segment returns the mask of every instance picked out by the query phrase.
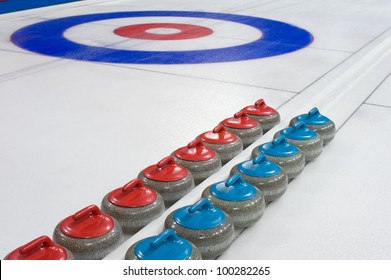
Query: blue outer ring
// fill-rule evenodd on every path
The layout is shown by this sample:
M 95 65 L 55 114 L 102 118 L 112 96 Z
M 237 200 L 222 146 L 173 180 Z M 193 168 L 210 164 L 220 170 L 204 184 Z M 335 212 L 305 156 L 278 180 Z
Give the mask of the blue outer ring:
M 11 37 L 12 42 L 22 48 L 33 52 L 51 56 L 87 61 L 114 63 L 153 64 L 184 64 L 207 63 L 225 62 L 255 59 L 279 55 L 295 51 L 308 45 L 314 40 L 310 33 L 300 28 L 281 22 L 260 18 L 230 14 L 182 11 L 137 11 L 135 12 L 121 12 L 92 14 L 62 18 L 42 22 L 27 26 L 16 31 Z M 120 18 L 145 17 L 160 17 L 163 16 L 203 18 L 230 21 L 251 26 L 261 31 L 263 35 L 260 39 L 246 44 L 224 48 L 188 51 L 152 51 L 122 50 L 84 45 L 66 39 L 62 34 L 69 28 L 82 24 L 97 21 Z

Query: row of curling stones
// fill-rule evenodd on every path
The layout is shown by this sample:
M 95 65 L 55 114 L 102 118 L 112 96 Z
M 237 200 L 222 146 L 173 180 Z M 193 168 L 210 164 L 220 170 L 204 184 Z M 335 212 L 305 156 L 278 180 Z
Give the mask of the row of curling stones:
M 193 175 L 195 186 L 216 172 L 226 163 L 240 153 L 247 147 L 263 135 L 263 131 L 262 124 L 268 130 L 280 122 L 280 117 L 277 111 L 266 105 L 263 99 L 259 99 L 253 106 L 249 106 L 234 115 L 234 117 L 226 119 L 212 130 L 202 134 L 186 146 L 175 150 L 171 155 L 178 164 L 186 168 Z M 139 178 L 143 180 L 145 184 L 149 186 L 147 181 L 148 175 L 144 170 L 144 174 L 140 174 Z M 245 110 L 251 112 L 252 116 L 256 117 L 257 121 L 249 117 Z M 160 191 L 165 201 L 167 202 L 163 191 Z M 179 199 L 184 194 L 173 200 L 171 204 Z
M 154 190 L 145 186 L 141 180 L 137 178 L 131 181 L 121 188 L 116 189 L 107 194 L 103 199 L 101 205 L 101 210 L 105 213 L 116 219 L 120 224 L 124 233 L 131 234 L 135 233 L 165 212 L 165 205 L 162 196 Z
M 187 240 L 178 236 L 172 229 L 167 229 L 158 235 L 146 238 L 139 241 L 132 245 L 127 251 L 125 257 L 126 260 L 201 260 L 202 258 L 201 254 L 197 247 L 194 244 Z
M 232 173 L 236 172 L 235 167 L 241 169 L 245 176 L 251 176 L 247 180 L 252 180 L 252 177 L 257 177 L 258 181 L 251 181 L 266 192 L 266 202 L 273 201 L 282 195 L 286 191 L 287 182 L 284 178 L 292 179 L 302 172 L 305 164 L 305 158 L 302 152 L 294 145 L 285 140 L 285 136 L 280 136 L 271 142 L 262 145 L 253 151 L 254 156 L 254 160 L 246 162 L 234 167 Z M 250 225 L 256 221 L 262 216 L 265 205 L 265 200 L 263 195 L 258 194 L 258 200 L 262 201 L 262 204 L 252 202 L 252 205 L 257 205 L 259 212 L 254 209 L 242 209 L 237 205 L 232 205 L 235 201 L 226 202 L 230 200 L 236 199 L 236 203 L 241 200 L 237 188 L 232 188 L 230 193 L 227 187 L 235 184 L 242 186 L 247 184 L 237 173 L 226 182 L 221 182 L 211 186 L 204 190 L 203 196 L 209 199 L 217 207 L 228 213 L 232 218 L 236 227 L 245 227 Z M 204 133 L 199 137 L 204 143 L 208 140 L 228 140 L 226 143 L 220 143 L 216 142 L 211 144 L 222 144 L 223 147 L 217 147 L 212 145 L 210 148 L 214 150 L 222 150 L 224 155 L 224 144 L 231 143 L 241 139 L 224 129 L 220 123 L 213 131 Z M 283 169 L 278 170 L 278 166 L 274 165 L 267 161 L 265 156 L 256 157 L 262 152 L 272 161 L 280 165 Z M 272 177 L 270 181 L 276 181 L 280 183 L 270 187 L 267 181 L 267 177 Z M 308 113 L 314 115 L 314 109 Z M 232 212 L 232 209 L 240 209 L 236 212 Z M 243 217 L 242 213 L 247 211 L 248 213 Z M 262 106 L 266 105 L 262 102 L 256 102 L 261 104 Z M 283 175 L 285 169 L 288 176 Z M 276 175 L 280 175 L 277 178 L 282 180 L 276 180 Z M 300 125 L 300 129 L 304 129 L 303 125 Z M 232 154 L 232 150 L 228 149 L 228 152 Z M 305 133 L 310 133 L 310 130 L 306 130 Z M 227 158 L 225 162 L 230 160 L 232 158 Z M 247 198 L 251 196 L 247 192 Z M 226 188 L 222 189 L 223 184 Z M 277 117 L 279 123 L 279 114 Z M 250 175 L 249 170 L 253 172 Z M 189 144 L 189 146 L 197 146 Z M 241 146 L 236 143 L 236 146 Z
M 140 173 L 139 177 L 153 189 L 148 188 L 138 181 L 133 180 L 121 188 L 117 189 L 106 195 L 102 202 L 102 210 L 108 214 L 107 218 L 115 217 L 125 233 L 134 233 L 162 214 L 165 209 L 159 192 L 152 192 L 154 187 L 164 193 L 166 204 L 170 205 L 182 197 L 194 187 L 194 183 L 191 173 L 179 165 L 175 165 L 172 159 L 165 158 L 156 165 L 150 167 Z M 233 118 L 229 118 L 223 121 L 224 125 L 220 124 L 211 132 L 203 133 L 200 137 L 203 143 L 220 156 L 223 164 L 229 161 L 243 150 L 243 144 L 240 138 L 233 133 L 228 132 L 225 128 L 241 135 L 245 140 L 245 148 L 262 135 L 262 130 L 266 132 L 280 121 L 278 112 L 266 105 L 261 98 L 253 106 L 249 106 L 236 114 Z M 57 226 L 55 232 L 65 239 L 69 239 L 70 243 L 74 237 L 76 244 L 78 238 L 91 239 L 95 238 L 100 239 L 107 233 L 101 235 L 81 233 L 77 234 L 75 229 L 57 232 Z M 98 219 L 100 210 L 95 206 L 91 205 L 72 216 L 75 221 L 85 209 L 95 208 L 90 218 Z M 108 251 L 100 256 L 88 257 L 88 249 L 84 247 L 84 254 L 76 253 L 77 258 L 101 258 L 113 249 Z M 220 169 L 221 165 L 206 175 L 202 174 L 207 170 L 201 170 L 201 176 L 197 183 L 202 181 Z M 64 248 L 49 239 L 42 247 L 50 251 L 53 246 Z M 187 147 L 191 149 L 195 142 L 200 147 L 196 140 Z M 69 253 L 70 259 L 74 258 L 68 249 L 64 249 Z M 205 153 L 205 149 L 199 149 L 200 153 Z M 254 122 L 253 118 L 258 122 L 261 128 Z M 195 156 L 192 161 L 199 161 Z M 197 173 L 197 167 L 193 172 Z M 94 231 L 92 226 L 90 232 Z M 68 233 L 63 236 L 64 231 Z M 206 161 L 204 157 L 202 161 Z M 66 221 L 69 217 L 62 222 Z
M 119 246 L 120 242 L 122 241 L 123 233 L 121 226 L 116 220 L 116 219 L 104 213 L 95 205 L 90 205 L 71 216 L 67 217 L 57 225 L 53 233 L 53 241 L 71 251 L 75 259 L 94 260 L 101 259 Z
M 24 245 L 19 247 L 8 254 L 5 258 L 5 260 L 73 260 L 74 258 L 73 254 L 66 248 L 55 243 L 47 236 L 41 236 Z
M 279 131 L 273 137 L 277 138 L 281 135 L 285 136 L 288 142 L 298 147 L 303 153 L 305 157 L 305 161 L 308 162 L 318 157 L 321 153 L 324 145 L 328 144 L 335 136 L 336 130 L 334 122 L 319 112 L 318 108 L 314 107 L 307 114 L 303 114 L 295 117 L 289 123 L 290 127 Z
M 336 131 L 334 122 L 321 114 L 317 108 L 313 108 L 308 113 L 293 118 L 290 122 L 291 127 L 281 130 L 274 135 L 274 140 L 256 147 L 252 152 L 252 157 L 256 157 L 259 153 L 264 153 L 269 160 L 274 162 L 284 169 L 288 175 L 288 179 L 290 180 L 298 176 L 304 168 L 306 162 L 308 162 L 319 156 L 322 151 L 323 146 L 329 143 L 335 136 Z
M 222 123 L 225 129 L 239 137 L 242 141 L 243 147 L 245 149 L 259 138 L 265 133 L 280 122 L 280 116 L 278 112 L 274 109 L 266 105 L 265 101 L 263 99 L 259 99 L 254 105 L 247 106 L 240 111 L 236 113 L 233 117 L 223 120 Z
M 188 169 L 193 176 L 196 185 L 200 183 L 208 177 L 219 170 L 222 164 L 224 164 L 240 153 L 243 149 L 251 144 L 264 134 L 260 122 L 265 126 L 266 131 L 280 122 L 279 114 L 273 109 L 267 106 L 263 100 L 259 100 L 252 106 L 246 107 L 253 115 L 258 117 L 256 121 L 249 117 L 243 109 L 232 117 L 225 120 L 211 131 L 201 134 L 198 138 L 191 142 L 185 147 L 180 148 L 173 152 L 172 156 L 179 165 Z M 265 206 L 265 199 L 260 191 L 244 181 L 239 175 L 235 175 L 227 182 L 221 182 L 217 184 L 224 184 L 226 190 L 216 186 L 209 186 L 202 196 L 208 196 L 208 198 L 233 216 L 237 227 L 246 227 L 256 222 L 262 216 Z M 168 161 L 172 164 L 172 160 L 166 157 L 164 165 L 161 161 L 155 166 L 148 167 L 152 173 L 158 173 L 162 166 L 166 166 Z M 146 173 L 147 168 L 138 175 L 148 186 L 148 179 L 156 179 Z M 215 258 L 229 247 L 226 247 L 223 251 L 210 253 L 210 248 L 206 258 Z M 134 253 L 134 247 L 131 247 L 128 251 L 126 258 L 133 259 Z M 186 194 L 184 192 L 168 204 L 171 204 Z M 159 183 L 155 188 L 163 194 L 166 192 L 159 187 Z M 249 191 L 252 187 L 254 193 L 244 195 L 245 190 Z M 206 194 L 211 190 L 215 191 L 209 196 Z M 152 181 L 165 181 L 160 179 Z M 233 213 L 231 209 L 237 209 Z M 245 139 L 242 143 L 241 137 Z M 237 190 L 239 185 L 241 190 Z M 235 188 L 231 187 L 236 184 Z

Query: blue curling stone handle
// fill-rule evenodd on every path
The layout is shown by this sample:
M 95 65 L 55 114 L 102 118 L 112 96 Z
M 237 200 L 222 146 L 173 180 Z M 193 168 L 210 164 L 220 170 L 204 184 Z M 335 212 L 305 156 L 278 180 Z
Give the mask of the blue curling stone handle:
M 182 207 L 175 211 L 173 218 L 175 222 L 182 226 L 186 228 L 197 230 L 206 230 L 214 228 L 222 224 L 225 220 L 225 213 L 218 208 L 212 205 L 208 199 L 203 198 L 193 205 Z
M 159 235 L 147 238 L 139 242 L 135 247 L 134 252 L 138 259 L 143 260 L 185 260 L 189 258 L 192 254 L 192 247 L 190 243 L 185 239 L 178 237 L 174 231 L 170 229 L 167 229 Z
M 261 152 L 260 154 L 256 156 L 253 160 L 246 161 L 238 165 L 238 170 L 242 173 L 249 176 L 256 177 L 271 177 L 276 175 L 280 173 L 281 172 L 281 168 L 276 164 L 270 161 L 266 158 L 265 154 Z
M 256 196 L 256 188 L 252 185 L 245 181 L 243 179 L 239 174 L 235 174 L 230 178 L 226 181 L 220 182 L 212 185 L 210 189 L 210 193 L 215 197 L 222 200 L 229 201 L 237 202 L 244 201 L 248 200 Z
M 323 115 L 319 112 L 318 108 L 315 107 L 310 110 L 308 114 L 304 114 L 297 117 L 298 122 L 299 121 L 302 121 L 307 124 L 310 125 L 325 125 L 329 123 L 330 121 L 330 119 Z
M 303 121 L 299 121 L 296 123 L 291 127 L 285 129 L 280 132 L 281 134 L 287 138 L 297 140 L 309 140 L 317 137 L 319 135 L 314 131 L 310 129 L 309 129 Z
M 275 139 L 271 142 L 266 143 L 259 146 L 259 151 L 264 153 L 267 155 L 278 157 L 289 157 L 295 155 L 299 153 L 299 149 L 294 145 L 290 143 L 286 140 L 285 136 L 281 135 Z

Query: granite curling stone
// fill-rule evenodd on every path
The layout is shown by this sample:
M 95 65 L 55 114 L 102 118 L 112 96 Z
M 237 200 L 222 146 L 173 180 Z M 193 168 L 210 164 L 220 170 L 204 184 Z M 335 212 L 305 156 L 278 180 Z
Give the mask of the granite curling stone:
M 312 109 L 306 114 L 300 115 L 295 117 L 290 121 L 289 126 L 293 126 L 297 121 L 303 121 L 307 126 L 309 128 L 313 130 L 319 134 L 323 141 L 323 145 L 327 144 L 335 138 L 336 130 L 335 123 L 325 116 L 320 113 L 317 107 Z
M 139 241 L 132 245 L 127 251 L 125 257 L 126 260 L 202 260 L 201 254 L 197 248 L 192 243 L 187 240 L 180 237 L 171 229 L 167 229 L 159 235 L 146 238 Z
M 193 175 L 183 166 L 176 163 L 173 157 L 169 156 L 163 159 L 156 164 L 148 167 L 138 174 L 138 178 L 142 180 L 146 186 L 154 190 L 162 196 L 167 207 L 171 205 L 188 193 L 195 187 Z
M 225 164 L 243 151 L 243 146 L 242 142 L 240 138 L 234 134 L 226 130 L 221 123 L 215 127 L 212 131 L 205 132 L 199 136 L 205 146 L 211 149 L 216 152 L 219 156 L 223 165 Z
M 222 165 L 221 160 L 218 154 L 211 149 L 205 146 L 199 137 L 191 142 L 186 146 L 178 149 L 172 153 L 172 156 L 177 163 L 183 166 L 189 170 L 192 174 L 194 178 L 195 184 L 197 185 L 207 178 L 221 169 Z
M 146 187 L 140 179 L 134 179 L 120 188 L 114 190 L 105 196 L 101 203 L 101 211 L 113 217 L 121 224 L 123 232 L 129 234 L 133 234 L 161 215 L 162 215 L 165 210 L 164 202 L 162 196 L 151 188 Z
M 71 251 L 75 259 L 92 260 L 96 260 L 101 259 L 119 246 L 123 236 L 121 225 L 113 218 L 104 213 L 95 205 L 91 205 L 66 218 L 57 225 L 53 234 L 53 241 L 58 244 L 67 248 Z
M 5 258 L 5 260 L 74 260 L 73 254 L 69 250 L 64 247 L 54 243 L 48 236 L 41 236 L 18 248 L 9 253 Z
M 220 182 L 207 187 L 202 193 L 202 197 L 206 198 L 216 207 L 222 210 L 231 217 L 235 228 L 244 228 L 250 226 L 256 222 L 262 217 L 265 207 L 265 202 L 263 194 L 259 189 L 244 181 L 240 174 L 235 174 L 226 181 Z
M 258 188 L 263 193 L 266 203 L 276 200 L 284 194 L 287 188 L 288 182 L 288 177 L 285 171 L 279 166 L 275 163 L 268 160 L 264 153 L 261 153 L 253 159 L 248 161 L 243 162 L 236 165 L 231 169 L 231 176 L 235 174 L 240 174 L 246 182 L 247 182 Z
M 255 158 L 259 153 L 263 152 L 269 160 L 277 164 L 284 169 L 288 176 L 288 180 L 291 180 L 298 176 L 303 170 L 305 166 L 305 158 L 303 153 L 294 145 L 288 142 L 284 136 L 281 135 L 275 139 L 271 142 L 265 143 L 255 148 L 252 152 L 252 158 Z
M 274 135 L 274 139 L 281 135 L 285 136 L 286 140 L 301 150 L 304 154 L 306 163 L 313 160 L 318 157 L 321 153 L 323 148 L 323 142 L 319 134 L 312 130 L 307 127 L 303 121 L 299 121 L 292 126 L 285 129 L 279 131 Z
M 280 123 L 280 116 L 278 112 L 274 109 L 266 105 L 265 101 L 262 99 L 257 100 L 254 105 L 248 106 L 244 108 L 245 111 L 248 115 L 250 117 L 257 121 L 261 126 L 263 130 L 263 133 L 265 133 L 275 126 Z
M 242 141 L 244 150 L 245 149 L 263 135 L 263 131 L 261 125 L 256 121 L 248 116 L 245 110 L 241 110 L 234 115 L 234 117 L 228 118 L 222 122 L 226 130 L 238 136 Z
M 203 198 L 193 205 L 183 207 L 174 211 L 168 215 L 165 221 L 165 228 L 174 230 L 179 236 L 188 240 L 194 244 L 197 247 L 201 254 L 203 259 L 214 259 L 220 255 L 229 248 L 234 239 L 234 226 L 231 218 L 219 208 L 213 206 L 208 199 Z

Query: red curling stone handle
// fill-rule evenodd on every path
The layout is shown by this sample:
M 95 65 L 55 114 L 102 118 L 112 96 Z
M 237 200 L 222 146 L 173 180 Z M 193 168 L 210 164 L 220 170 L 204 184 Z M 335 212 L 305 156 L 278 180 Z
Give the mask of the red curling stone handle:
M 89 216 L 97 216 L 102 214 L 102 213 L 99 208 L 95 205 L 90 205 L 74 214 L 73 217 L 74 220 L 77 221 Z
M 47 236 L 42 236 L 40 237 L 35 239 L 20 248 L 20 254 L 24 255 L 40 247 L 50 247 L 55 246 L 55 243 Z
M 164 158 L 157 163 L 157 167 L 160 169 L 162 169 L 168 166 L 168 165 L 175 164 L 176 164 L 175 160 L 170 156 L 168 156 Z
M 122 192 L 127 193 L 125 192 L 129 192 L 137 188 L 143 187 L 143 183 L 139 178 L 135 178 L 137 179 L 134 179 L 129 182 L 122 187 Z

